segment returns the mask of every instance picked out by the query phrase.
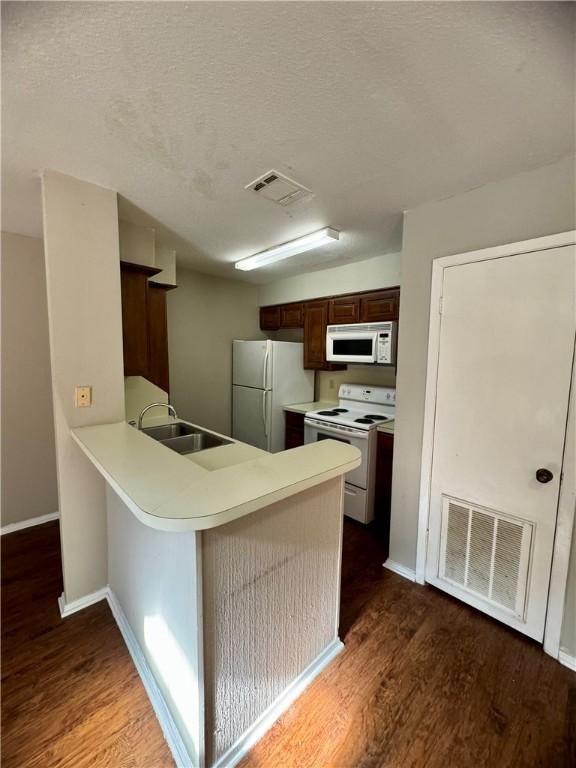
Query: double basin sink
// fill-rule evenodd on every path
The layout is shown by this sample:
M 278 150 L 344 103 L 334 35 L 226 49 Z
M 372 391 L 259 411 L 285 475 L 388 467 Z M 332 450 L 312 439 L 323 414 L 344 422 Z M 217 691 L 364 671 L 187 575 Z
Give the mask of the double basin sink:
M 174 451 L 181 454 L 189 454 L 215 447 L 231 444 L 231 442 L 214 434 L 182 422 L 174 422 L 169 424 L 142 428 L 142 432 Z

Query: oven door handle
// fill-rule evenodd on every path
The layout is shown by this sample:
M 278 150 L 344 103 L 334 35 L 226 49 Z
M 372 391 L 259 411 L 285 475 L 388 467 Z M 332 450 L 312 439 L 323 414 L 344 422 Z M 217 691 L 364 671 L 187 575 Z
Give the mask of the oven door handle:
M 345 437 L 367 439 L 369 435 L 369 430 L 353 430 L 348 428 L 345 430 L 338 429 L 337 427 L 329 426 L 315 420 L 305 418 L 304 424 L 322 431 L 329 434 L 333 434 L 340 437 Z

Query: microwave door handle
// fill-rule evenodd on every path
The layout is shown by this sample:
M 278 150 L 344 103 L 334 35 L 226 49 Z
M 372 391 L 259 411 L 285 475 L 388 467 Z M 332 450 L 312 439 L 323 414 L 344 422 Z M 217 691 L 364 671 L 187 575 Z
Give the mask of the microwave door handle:
M 351 337 L 364 339 L 367 338 L 373 338 L 377 332 L 373 331 L 362 331 L 358 332 L 348 331 L 331 331 L 328 329 L 327 333 L 334 338 L 339 338 L 346 339 Z

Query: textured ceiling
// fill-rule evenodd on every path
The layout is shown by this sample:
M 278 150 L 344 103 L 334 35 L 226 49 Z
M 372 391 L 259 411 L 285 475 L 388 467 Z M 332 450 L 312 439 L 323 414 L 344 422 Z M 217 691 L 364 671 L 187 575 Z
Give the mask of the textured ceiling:
M 401 240 L 401 210 L 547 163 L 574 151 L 574 7 L 572 3 L 440 3 L 272 2 L 266 3 L 2 2 L 3 229 L 26 234 L 41 235 L 40 170 L 49 167 L 119 191 L 123 216 L 154 223 L 177 247 L 180 260 L 204 270 L 259 281 L 398 250 Z M 234 260 L 327 225 L 343 229 L 341 243 L 263 271 L 240 275 L 231 268 Z M 314 200 L 285 210 L 244 190 L 244 185 L 272 167 L 292 176 L 315 192 Z

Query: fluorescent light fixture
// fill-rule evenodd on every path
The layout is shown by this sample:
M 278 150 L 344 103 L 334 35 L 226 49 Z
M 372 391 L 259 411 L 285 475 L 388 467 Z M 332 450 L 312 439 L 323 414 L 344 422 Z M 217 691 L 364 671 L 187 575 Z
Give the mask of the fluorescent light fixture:
M 340 231 L 327 227 L 312 233 L 261 252 L 241 260 L 235 263 L 235 268 L 246 271 L 262 267 L 321 246 L 338 241 L 340 236 Z

